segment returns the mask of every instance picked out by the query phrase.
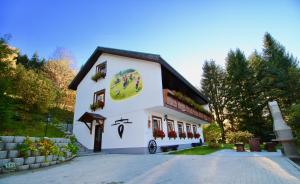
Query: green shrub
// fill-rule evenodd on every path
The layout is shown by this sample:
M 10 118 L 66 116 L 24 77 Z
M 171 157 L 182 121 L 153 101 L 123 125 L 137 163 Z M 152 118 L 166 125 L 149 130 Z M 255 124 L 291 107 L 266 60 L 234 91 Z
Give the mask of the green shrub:
M 226 137 L 226 142 L 229 143 L 233 144 L 238 143 L 245 143 L 243 144 L 249 143 L 249 139 L 253 137 L 253 134 L 249 133 L 251 132 L 245 131 L 238 131 L 234 132 L 227 132 Z
M 220 142 L 222 138 L 221 134 L 221 130 L 219 126 L 215 123 L 211 123 L 211 124 L 203 129 L 205 141 L 209 144 L 216 143 L 220 143 Z
M 26 158 L 29 156 L 29 152 L 30 150 L 28 145 L 24 143 L 20 144 L 17 146 L 18 151 L 20 152 L 20 156 Z

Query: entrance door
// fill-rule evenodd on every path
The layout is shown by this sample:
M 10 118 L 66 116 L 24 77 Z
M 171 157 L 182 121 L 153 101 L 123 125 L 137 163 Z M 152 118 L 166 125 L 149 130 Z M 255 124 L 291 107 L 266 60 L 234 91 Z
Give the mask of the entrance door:
M 95 132 L 94 147 L 94 152 L 98 152 L 101 151 L 102 135 L 102 127 L 101 129 L 100 125 L 96 125 L 95 128 Z

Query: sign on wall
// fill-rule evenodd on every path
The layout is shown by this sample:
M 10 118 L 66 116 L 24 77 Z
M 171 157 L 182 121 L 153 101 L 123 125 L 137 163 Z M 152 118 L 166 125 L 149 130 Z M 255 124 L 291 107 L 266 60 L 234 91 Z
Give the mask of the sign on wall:
M 113 100 L 123 100 L 134 96 L 138 94 L 142 91 L 143 87 L 141 76 L 135 69 L 127 69 L 122 71 L 121 71 L 114 75 L 110 83 L 110 95 Z
M 123 134 L 124 130 L 124 124 L 128 124 L 133 123 L 128 120 L 130 119 L 124 119 L 121 117 L 122 118 L 118 120 L 117 119 L 113 125 L 112 123 L 112 126 L 119 125 L 117 130 L 118 130 L 119 137 L 122 139 Z

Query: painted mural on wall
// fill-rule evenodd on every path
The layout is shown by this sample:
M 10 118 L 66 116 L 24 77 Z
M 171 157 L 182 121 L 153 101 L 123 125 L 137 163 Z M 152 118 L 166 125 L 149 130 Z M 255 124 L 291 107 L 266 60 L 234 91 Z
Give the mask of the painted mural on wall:
M 136 95 L 142 91 L 143 86 L 141 76 L 136 70 L 132 69 L 127 69 L 122 71 L 121 71 L 114 75 L 115 76 L 111 79 L 110 86 L 110 95 L 113 100 L 123 100 Z

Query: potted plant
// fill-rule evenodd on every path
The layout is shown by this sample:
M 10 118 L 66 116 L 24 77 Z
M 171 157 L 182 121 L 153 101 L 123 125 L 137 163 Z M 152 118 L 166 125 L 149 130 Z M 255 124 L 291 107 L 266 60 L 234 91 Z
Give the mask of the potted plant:
M 153 137 L 156 139 L 158 137 L 160 137 L 162 140 L 165 136 L 165 134 L 162 130 L 158 129 L 155 129 L 153 133 Z
M 98 72 L 94 75 L 93 75 L 91 79 L 96 82 L 100 79 L 103 78 L 105 78 L 106 74 L 107 73 L 102 72 Z
M 187 132 L 187 137 L 190 139 L 192 139 L 194 136 L 192 132 Z
M 199 133 L 195 133 L 194 136 L 194 138 L 198 139 L 199 137 L 200 139 L 200 134 Z
M 101 108 L 102 110 L 104 106 L 104 102 L 100 101 L 97 102 L 90 105 L 90 109 L 93 111 L 96 111 L 96 109 Z
M 181 138 L 185 139 L 186 137 L 186 133 L 185 132 L 181 132 L 180 134 L 179 132 L 179 136 L 180 140 Z
M 247 131 L 238 131 L 236 132 L 228 132 L 226 136 L 227 141 L 230 143 L 231 143 L 235 144 L 237 152 L 241 152 L 245 151 L 244 147 L 246 143 L 250 142 L 249 141 L 249 137 L 250 138 L 254 135 L 252 134 Z
M 173 138 L 175 138 L 173 139 L 177 138 L 177 133 L 173 130 L 168 132 L 168 136 L 170 139 Z

